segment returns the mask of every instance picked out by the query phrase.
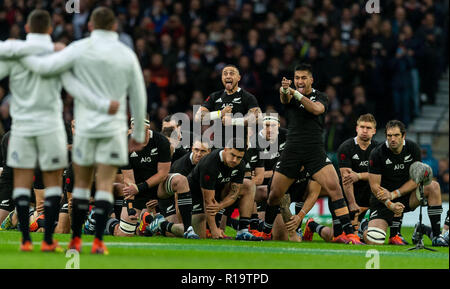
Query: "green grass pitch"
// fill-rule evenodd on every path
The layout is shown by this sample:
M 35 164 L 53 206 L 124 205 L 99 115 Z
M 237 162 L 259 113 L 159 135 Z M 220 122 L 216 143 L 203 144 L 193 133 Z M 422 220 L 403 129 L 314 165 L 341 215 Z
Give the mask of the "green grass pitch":
M 94 268 L 103 269 L 134 269 L 138 268 L 171 269 L 363 269 L 379 264 L 379 269 L 449 269 L 449 248 L 435 248 L 438 252 L 431 252 L 424 250 L 406 251 L 414 245 L 400 246 L 385 245 L 381 246 L 359 246 L 325 243 L 315 234 L 313 242 L 296 243 L 280 241 L 256 242 L 229 240 L 190 240 L 178 238 L 168 238 L 159 236 L 149 237 L 121 237 L 105 236 L 105 241 L 110 252 L 109 256 L 96 256 L 89 253 L 93 236 L 83 236 L 83 250 L 79 257 L 79 268 L 84 269 Z M 50 269 L 62 269 L 73 266 L 73 256 L 65 253 L 40 253 L 40 243 L 43 237 L 43 233 L 32 233 L 34 252 L 19 252 L 20 233 L 16 231 L 0 231 L 0 268 L 14 269 L 18 268 L 29 269 L 39 268 Z M 70 235 L 54 235 L 65 249 L 69 241 Z M 413 228 L 404 227 L 401 232 L 409 242 Z M 227 227 L 226 233 L 230 235 L 236 235 L 234 230 Z M 431 247 L 431 241 L 424 236 L 425 246 Z M 377 250 L 376 255 L 370 250 Z

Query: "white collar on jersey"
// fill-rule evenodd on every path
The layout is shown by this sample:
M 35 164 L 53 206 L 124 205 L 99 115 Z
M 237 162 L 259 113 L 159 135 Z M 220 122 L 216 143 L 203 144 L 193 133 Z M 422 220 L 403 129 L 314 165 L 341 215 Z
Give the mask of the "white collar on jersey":
M 236 92 L 240 92 L 241 90 L 241 88 L 239 86 Z M 224 89 L 224 92 L 226 92 L 226 89 Z
M 26 40 L 28 41 L 35 42 L 52 42 L 51 36 L 48 34 L 32 33 L 28 33 L 26 36 Z
M 385 142 L 387 148 L 389 148 L 389 144 L 387 140 Z M 403 145 L 407 144 L 406 143 L 405 139 L 404 141 L 403 139 Z
M 153 132 L 154 131 L 150 130 L 150 138 L 153 138 Z
M 223 161 L 223 151 L 222 149 L 219 153 L 220 159 L 222 163 Z
M 192 157 L 193 157 L 193 152 L 191 152 L 189 158 L 191 162 L 192 165 L 194 165 Z

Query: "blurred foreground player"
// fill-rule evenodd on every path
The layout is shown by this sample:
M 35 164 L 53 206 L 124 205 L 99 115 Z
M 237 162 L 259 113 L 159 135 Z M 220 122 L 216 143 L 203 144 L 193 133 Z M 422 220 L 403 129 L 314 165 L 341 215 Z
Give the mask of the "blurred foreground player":
M 134 52 L 118 40 L 117 27 L 117 22 L 113 12 L 109 8 L 99 7 L 94 10 L 90 17 L 89 28 L 92 32 L 90 37 L 74 42 L 62 51 L 46 57 L 27 57 L 21 61 L 34 72 L 45 75 L 54 75 L 72 69 L 77 78 L 91 90 L 109 99 L 116 100 L 120 103 L 119 112 L 115 115 L 108 115 L 91 109 L 82 103 L 75 101 L 75 120 L 77 131 L 74 137 L 73 152 L 73 164 L 75 176 L 75 183 L 73 193 L 72 239 L 69 245 L 70 249 L 81 250 L 81 230 L 84 217 L 87 213 L 91 187 L 96 167 L 96 189 L 95 202 L 96 232 L 91 253 L 104 254 L 108 253 L 107 249 L 103 242 L 103 237 L 107 216 L 113 205 L 113 198 L 112 189 L 118 167 L 128 164 L 128 147 L 133 150 L 142 150 L 145 134 L 144 122 L 146 103 L 146 95 L 142 72 L 139 62 Z M 135 120 L 135 128 L 128 141 L 127 135 L 127 95 L 129 96 L 131 112 Z

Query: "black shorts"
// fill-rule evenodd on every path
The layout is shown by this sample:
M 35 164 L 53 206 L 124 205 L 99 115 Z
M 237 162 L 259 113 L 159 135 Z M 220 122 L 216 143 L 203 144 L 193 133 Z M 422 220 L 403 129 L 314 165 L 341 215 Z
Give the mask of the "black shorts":
M 157 196 L 157 192 L 158 186 L 153 186 L 155 187 L 150 188 L 144 192 L 140 193 L 137 194 L 133 202 L 133 206 L 135 209 L 142 210 L 146 208 L 146 203 L 151 200 L 154 199 L 158 199 Z
M 366 192 L 362 191 L 364 192 L 354 192 L 355 199 L 356 203 L 359 207 L 365 207 L 369 208 L 370 206 L 370 202 L 371 192 Z
M 370 203 L 370 216 L 369 221 L 372 220 L 377 219 L 381 219 L 385 220 L 388 224 L 390 226 L 392 226 L 392 220 L 394 216 L 394 212 L 389 209 L 381 202 L 374 198 L 371 198 Z M 399 198 L 394 200 L 394 202 L 398 202 L 402 203 L 405 207 L 403 213 L 409 212 L 412 211 L 409 205 L 410 193 L 408 194 L 403 196 Z
M 300 147 L 286 146 L 285 150 L 281 154 L 280 158 L 275 167 L 275 171 L 279 172 L 287 177 L 293 179 L 297 177 L 303 165 L 306 171 L 312 176 L 313 175 L 327 165 L 332 164 L 331 160 L 327 157 L 326 153 L 322 146 Z
M 307 194 L 306 189 L 307 191 L 307 186 L 309 182 L 310 181 L 299 182 L 295 181 L 289 188 L 287 192 L 290 196 L 290 201 L 293 202 L 301 202 L 305 200 Z
M 173 197 L 166 199 L 159 199 L 158 202 L 158 206 L 160 211 L 162 215 L 166 218 L 172 215 L 176 214 L 176 209 L 175 198 Z

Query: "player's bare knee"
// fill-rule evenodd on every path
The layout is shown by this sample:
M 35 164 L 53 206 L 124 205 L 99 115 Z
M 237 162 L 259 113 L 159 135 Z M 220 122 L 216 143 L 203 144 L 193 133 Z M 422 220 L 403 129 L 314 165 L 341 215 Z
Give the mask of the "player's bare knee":
M 172 190 L 178 193 L 182 192 L 186 192 L 189 191 L 189 185 L 186 177 L 180 174 L 174 175 L 171 181 Z

